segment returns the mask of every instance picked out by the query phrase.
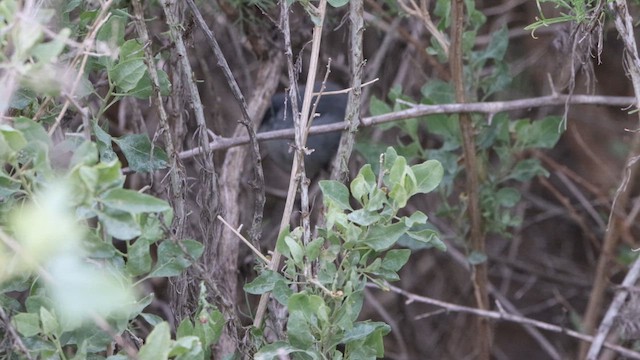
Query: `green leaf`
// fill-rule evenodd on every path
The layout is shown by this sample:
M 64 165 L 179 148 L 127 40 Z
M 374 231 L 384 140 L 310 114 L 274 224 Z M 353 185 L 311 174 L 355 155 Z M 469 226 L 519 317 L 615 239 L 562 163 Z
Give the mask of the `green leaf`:
M 192 264 L 193 260 L 197 260 L 202 254 L 204 250 L 203 244 L 197 241 L 189 239 L 181 241 L 184 248 L 188 254 L 184 254 L 179 245 L 171 241 L 165 241 L 160 244 L 157 255 L 158 259 L 153 271 L 147 276 L 152 277 L 167 277 L 176 276 L 180 274 L 188 267 Z
M 374 332 L 381 331 L 383 335 L 389 333 L 391 329 L 386 323 L 378 322 L 370 322 L 358 322 L 354 324 L 354 327 L 345 333 L 342 340 L 345 344 L 363 339 L 374 333 Z
M 194 336 L 187 336 L 185 337 L 179 338 L 173 343 L 170 351 L 168 355 L 176 360 L 204 360 L 204 354 L 201 341 L 198 337 Z
M 194 326 L 190 319 L 187 317 L 182 320 L 176 331 L 176 337 L 181 337 L 190 336 L 195 334 L 194 330 Z
M 536 158 L 529 158 L 531 159 L 526 159 L 519 162 L 516 165 L 505 180 L 514 179 L 523 182 L 531 180 L 534 177 L 538 175 L 548 177 L 549 173 L 540 163 L 540 161 Z
M 273 290 L 275 285 L 278 281 L 287 281 L 284 277 L 278 273 L 271 270 L 263 270 L 259 275 L 259 276 L 249 283 L 244 285 L 243 290 L 250 294 L 256 295 L 260 295 Z
M 42 323 L 43 334 L 47 336 L 55 335 L 53 336 L 59 336 L 59 332 L 60 328 L 55 316 L 44 307 L 40 307 L 40 319 Z
M 99 221 L 104 225 L 105 229 L 109 235 L 121 240 L 130 240 L 141 235 L 141 228 L 137 220 L 131 213 L 110 209 L 104 209 L 104 211 L 96 211 Z
M 434 247 L 442 251 L 446 251 L 447 249 L 446 245 L 439 239 L 437 231 L 429 228 L 418 230 L 411 230 L 406 233 L 412 239 L 429 246 L 425 247 Z M 410 246 L 405 243 L 402 243 L 403 246 Z M 410 248 L 416 248 L 415 246 Z M 424 247 L 418 247 L 421 248 L 426 248 Z
M 453 115 L 437 115 L 429 116 L 426 124 L 428 132 L 435 135 L 442 136 L 443 144 L 439 150 L 444 151 L 449 151 L 458 149 L 461 145 L 461 138 L 460 129 L 458 125 L 457 116 Z
M 122 174 L 120 162 L 117 159 L 110 162 L 102 162 L 98 164 L 93 167 L 97 172 L 97 183 L 96 192 L 101 193 L 110 189 L 117 188 L 121 188 L 124 184 L 125 176 Z
M 288 252 L 296 264 L 301 265 L 303 261 L 304 254 L 304 250 L 295 238 L 288 236 L 284 238 L 284 241 L 287 246 L 289 250 Z
M 442 104 L 451 103 L 455 102 L 454 94 L 455 94 L 453 87 L 451 83 L 436 79 L 432 79 L 423 86 L 421 90 L 422 96 L 426 99 L 425 103 L 430 104 Z M 432 122 L 429 119 L 428 126 Z M 442 135 L 442 132 L 437 134 Z M 447 133 L 451 133 L 448 130 Z M 429 117 L 431 119 L 434 117 Z
M 171 347 L 171 338 L 169 326 L 167 322 L 163 322 L 155 327 L 152 332 L 148 336 L 144 345 L 140 350 L 138 357 L 139 360 L 164 360 L 168 359 Z
M 144 134 L 136 134 L 132 135 L 126 135 L 120 138 L 113 138 L 113 141 L 119 146 L 128 162 L 129 167 L 136 172 L 149 172 L 161 169 L 167 167 L 168 158 L 165 152 L 157 146 L 152 146 L 148 136 Z
M 347 4 L 348 4 L 349 1 L 347 0 L 328 0 L 328 2 L 332 7 L 337 8 L 341 7 Z
M 152 326 L 154 327 L 164 321 L 160 316 L 154 314 L 146 313 L 140 313 L 140 316 L 148 323 Z
M 388 105 L 383 101 L 379 99 L 375 96 L 372 96 L 370 100 L 369 107 L 369 111 L 370 109 L 371 116 L 376 116 L 386 114 L 391 112 L 392 110 L 390 106 Z M 343 1 L 348 2 L 348 0 Z
M 499 62 L 502 61 L 506 52 L 508 45 L 509 38 L 508 37 L 508 30 L 506 26 L 502 26 L 498 31 L 492 33 L 491 39 L 489 44 L 485 50 L 479 53 L 479 56 L 473 60 L 475 64 L 481 64 L 487 60 L 495 60 Z
M 54 62 L 61 53 L 65 46 L 71 32 L 71 30 L 67 28 L 64 28 L 50 41 L 43 43 L 38 44 L 32 48 L 31 53 L 38 61 L 43 62 Z
M 6 174 L 3 168 L 0 172 L 0 198 L 6 198 L 14 194 L 19 191 L 21 187 L 21 183 Z
M 404 179 L 407 174 L 407 166 L 406 159 L 401 156 L 396 156 L 389 173 L 388 181 L 386 182 L 387 186 L 391 187 L 397 184 L 404 185 Z
M 388 270 L 394 271 L 398 271 L 405 265 L 408 260 L 412 250 L 404 249 L 393 249 L 388 251 L 383 260 L 381 266 Z
M 293 346 L 304 349 L 309 348 L 316 340 L 304 315 L 301 311 L 290 312 L 287 324 L 287 330 L 289 341 Z M 290 303 L 291 299 L 297 295 L 296 293 L 289 298 Z
M 365 207 L 366 210 L 371 211 L 376 211 L 382 209 L 388 202 L 387 194 L 382 190 L 374 187 L 371 197 Z
M 112 145 L 112 137 L 105 131 L 95 122 L 92 122 L 92 126 L 96 139 L 96 141 L 101 161 L 109 163 L 117 159 L 117 156 L 113 150 Z
M 382 251 L 387 249 L 394 245 L 399 238 L 409 228 L 402 222 L 398 222 L 391 225 L 378 225 L 371 228 L 367 233 L 363 241 L 366 244 L 376 251 Z
M 206 311 L 208 310 L 202 310 L 197 317 L 194 327 L 194 331 L 204 346 L 206 348 L 218 341 L 222 333 L 222 330 L 226 322 L 221 312 L 217 310 Z
M 8 147 L 8 148 L 14 152 L 20 151 L 23 147 L 27 145 L 27 141 L 21 132 L 5 124 L 0 124 L 0 135 L 2 136 L 2 140 Z
M 317 260 L 320 254 L 321 249 L 325 241 L 323 238 L 317 238 L 313 240 L 306 246 L 305 253 L 306 256 L 309 261 L 313 261 Z
M 295 354 L 303 354 L 312 360 L 320 360 L 325 358 L 319 353 L 312 350 L 304 350 L 296 347 L 284 341 L 276 341 L 276 342 L 262 346 L 255 355 L 255 360 L 276 360 L 284 358 L 289 358 L 289 354 L 293 354 L 291 358 L 295 359 L 299 358 Z
M 38 314 L 30 313 L 20 313 L 15 315 L 12 319 L 13 325 L 20 334 L 26 337 L 34 336 L 40 333 L 40 320 Z
M 417 182 L 417 188 L 416 193 L 428 193 L 435 189 L 441 183 L 444 173 L 443 165 L 438 160 L 429 160 L 422 163 L 411 167 L 415 175 Z
M 325 202 L 330 201 L 337 205 L 340 209 L 345 210 L 352 210 L 351 206 L 349 202 L 349 191 L 345 185 L 337 181 L 333 180 L 323 180 L 318 183 L 323 194 Z
M 150 76 L 147 70 L 142 78 L 138 83 L 135 88 L 131 90 L 128 94 L 137 98 L 142 99 L 148 99 L 153 95 L 153 91 Z M 160 69 L 157 69 L 157 72 L 160 90 L 161 95 L 166 96 L 170 93 L 171 85 L 167 73 Z
M 392 188 L 389 194 L 389 198 L 393 199 L 393 207 L 396 211 L 406 206 L 407 202 L 411 195 L 407 189 L 402 183 L 396 183 L 392 185 Z
M 82 2 L 82 0 L 70 0 L 63 4 L 62 13 L 66 14 L 72 11 L 79 6 Z
M 51 146 L 51 139 L 42 125 L 36 122 L 31 119 L 24 117 L 19 117 L 14 120 L 14 128 L 22 133 L 22 134 L 28 143 L 36 141 L 41 142 L 45 144 L 49 147 Z
M 498 190 L 495 194 L 495 196 L 497 203 L 504 207 L 510 208 L 516 205 L 520 200 L 521 196 L 518 190 L 514 188 L 509 187 L 505 187 Z
M 286 236 L 299 236 L 299 232 L 301 231 L 296 228 L 292 234 L 289 229 L 291 228 L 287 227 L 279 234 L 276 243 L 276 250 L 284 256 L 289 258 L 289 249 L 287 245 L 284 240 Z
M 70 166 L 74 167 L 78 165 L 85 165 L 90 166 L 96 164 L 98 161 L 98 154 L 97 147 L 95 143 L 90 141 L 83 141 L 74 151 L 71 159 Z
M 127 23 L 127 19 L 123 16 L 112 13 L 110 17 L 104 25 L 100 29 L 96 37 L 97 41 L 103 41 L 109 43 L 114 49 L 123 44 L 124 42 L 125 26 Z
M 372 212 L 365 209 L 358 209 L 348 214 L 347 218 L 354 223 L 363 226 L 368 226 L 378 221 L 382 218 L 380 214 L 376 212 Z
M 276 282 L 272 292 L 273 297 L 282 305 L 286 306 L 290 297 L 293 295 L 293 291 L 287 284 L 287 282 L 281 280 Z
M 161 212 L 169 210 L 170 208 L 169 204 L 165 201 L 152 196 L 127 189 L 114 189 L 109 191 L 108 191 L 101 196 L 100 201 L 106 206 L 113 209 L 133 214 L 155 212 Z
M 141 237 L 132 244 L 128 246 L 127 255 L 127 262 L 126 266 L 128 271 L 131 276 L 138 276 L 148 272 L 151 270 L 152 261 L 151 257 L 149 244 L 147 240 Z
M 543 119 L 530 122 L 529 120 L 520 120 L 515 123 L 516 140 L 516 146 L 522 149 L 535 148 L 553 148 L 561 136 L 560 125 L 563 118 L 556 116 L 551 116 Z
M 143 59 L 135 59 L 119 62 L 109 70 L 109 77 L 111 81 L 116 87 L 119 93 L 123 94 L 127 94 L 136 87 L 144 75 L 147 69 Z
M 317 295 L 312 295 L 305 293 L 297 293 L 292 295 L 289 299 L 287 306 L 290 314 L 287 326 L 288 335 L 292 345 L 302 348 L 307 348 L 315 341 L 315 337 L 313 333 L 313 329 L 319 326 L 318 320 L 321 320 L 324 324 L 328 323 L 329 309 L 322 298 Z
M 118 62 L 115 66 L 108 67 L 108 73 L 110 81 L 117 89 L 121 93 L 128 94 L 137 87 L 143 78 L 147 71 L 147 67 L 144 60 L 144 54 L 142 46 L 137 39 L 126 40 L 120 47 Z
M 413 212 L 410 217 L 406 217 L 404 218 L 405 224 L 409 227 L 413 227 L 414 225 L 421 224 L 425 224 L 428 219 L 427 215 L 426 215 L 422 212 L 418 210 L 418 211 Z
M 367 322 L 363 323 L 357 323 L 354 328 L 347 332 L 346 336 L 353 337 L 358 337 L 358 339 L 349 341 L 346 345 L 345 353 L 346 351 L 349 355 L 349 359 L 372 359 L 384 357 L 384 353 L 383 336 L 390 332 L 390 328 L 387 324 L 381 323 L 372 323 Z M 382 324 L 378 327 L 370 330 L 370 325 L 359 325 L 362 324 Z M 364 337 L 361 333 L 365 333 Z
M 376 179 L 370 164 L 365 164 L 360 170 L 358 174 L 352 181 L 350 185 L 351 195 L 363 205 L 365 198 L 371 197 L 371 193 L 376 186 Z

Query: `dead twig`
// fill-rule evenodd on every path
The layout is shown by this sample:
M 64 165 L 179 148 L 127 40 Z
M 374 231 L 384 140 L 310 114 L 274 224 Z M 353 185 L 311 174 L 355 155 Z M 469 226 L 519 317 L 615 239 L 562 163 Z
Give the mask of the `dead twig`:
M 243 118 L 240 122 L 246 129 L 249 137 L 251 155 L 253 160 L 254 180 L 252 186 L 255 192 L 254 207 L 252 226 L 249 232 L 252 243 L 257 246 L 260 242 L 262 222 L 265 198 L 264 176 L 260 152 L 255 130 L 256 126 L 252 121 L 246 101 L 222 51 L 216 39 L 212 29 L 208 27 L 202 15 L 195 4 L 193 0 L 187 0 L 187 4 L 194 15 L 198 25 L 203 32 L 217 60 L 218 65 L 222 71 L 229 87 L 240 108 Z
M 509 101 L 483 102 L 459 104 L 417 105 L 412 108 L 376 116 L 362 118 L 360 127 L 369 127 L 386 123 L 438 114 L 475 113 L 489 114 L 491 116 L 503 112 L 542 107 L 564 105 L 568 96 L 559 94 L 547 96 Z M 585 95 L 573 95 L 570 100 L 570 104 L 577 105 L 592 105 L 611 106 L 624 108 L 635 102 L 635 98 L 629 97 Z M 245 136 L 231 138 L 217 137 L 210 144 L 211 150 L 221 150 L 249 143 L 249 138 Z M 313 126 L 309 128 L 309 134 L 318 134 L 345 130 L 350 125 L 346 122 L 337 122 L 332 124 Z M 257 134 L 258 141 L 275 139 L 294 138 L 294 129 L 286 129 Z M 194 157 L 200 153 L 199 147 L 179 153 L 182 159 Z
M 633 186 L 636 181 L 638 170 L 636 163 L 640 155 L 640 135 L 635 133 L 622 175 L 622 180 L 616 192 L 614 197 L 602 246 L 602 251 L 598 260 L 594 282 L 587 309 L 584 316 L 583 325 L 586 333 L 592 333 L 595 329 L 597 320 L 603 307 L 604 295 L 608 284 L 607 275 L 610 268 L 609 264 L 622 233 L 623 222 L 618 219 L 618 213 L 625 212 Z M 624 61 L 634 89 L 635 99 L 634 103 L 636 107 L 640 106 L 640 58 L 635 40 L 633 20 L 628 10 L 628 6 L 626 0 L 618 0 L 608 3 L 609 8 L 615 16 L 614 21 L 617 30 L 624 45 Z M 588 350 L 584 344 L 580 349 L 580 357 L 585 359 L 585 355 L 590 359 L 595 359 L 600 350 L 600 341 L 592 344 Z
M 408 303 L 416 302 L 428 304 L 443 308 L 450 312 L 463 313 L 469 314 L 490 319 L 505 321 L 516 323 L 526 326 L 531 326 L 551 332 L 563 334 L 586 342 L 590 342 L 594 341 L 594 337 L 580 333 L 576 331 L 559 326 L 521 316 L 511 314 L 504 311 L 492 311 L 479 309 L 450 303 L 427 297 L 414 294 L 389 284 L 385 285 L 392 291 L 405 297 Z M 604 347 L 615 351 L 621 355 L 633 359 L 640 359 L 640 353 L 611 343 L 605 342 Z M 367 283 L 367 287 L 378 289 L 377 285 Z

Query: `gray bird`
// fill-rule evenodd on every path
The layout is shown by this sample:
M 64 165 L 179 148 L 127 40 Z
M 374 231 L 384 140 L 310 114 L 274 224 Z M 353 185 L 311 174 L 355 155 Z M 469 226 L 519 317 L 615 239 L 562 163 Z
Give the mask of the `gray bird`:
M 307 177 L 312 178 L 328 165 L 338 148 L 341 136 L 340 132 L 309 135 L 306 147 L 314 150 L 311 154 L 305 157 L 305 168 Z M 262 132 L 285 129 L 293 127 L 293 118 L 291 101 L 287 99 L 286 113 L 285 117 L 285 103 L 286 93 L 278 93 L 272 97 L 271 107 L 266 113 L 259 131 Z M 344 121 L 347 101 L 347 93 L 337 95 L 322 95 L 316 109 L 318 116 L 313 119 L 313 125 L 320 125 Z M 280 168 L 286 172 L 290 171 L 294 155 L 290 144 L 294 143 L 293 138 L 265 141 L 263 145 L 272 161 Z M 342 89 L 336 83 L 326 82 L 324 91 L 334 91 Z M 301 109 L 304 95 L 304 84 L 299 84 L 298 105 Z M 319 92 L 322 84 L 319 82 L 314 85 L 314 92 Z M 315 97 L 312 101 L 312 107 L 315 102 Z

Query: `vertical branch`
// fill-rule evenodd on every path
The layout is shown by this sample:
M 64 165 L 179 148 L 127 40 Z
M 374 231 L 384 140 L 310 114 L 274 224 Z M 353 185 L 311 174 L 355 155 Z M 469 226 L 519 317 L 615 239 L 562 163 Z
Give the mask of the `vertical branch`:
M 615 194 L 603 242 L 602 251 L 598 260 L 595 278 L 583 322 L 584 331 L 588 334 L 593 333 L 600 316 L 608 283 L 608 272 L 610 268 L 610 262 L 614 255 L 615 250 L 619 241 L 622 223 L 618 215 L 624 213 L 638 174 L 637 160 L 640 155 L 640 134 L 635 133 L 630 151 L 627 156 L 626 165 L 622 175 L 622 181 Z M 640 59 L 634 35 L 633 19 L 628 11 L 628 6 L 625 0 L 618 0 L 609 3 L 609 8 L 615 15 L 615 25 L 624 45 L 624 61 L 633 86 L 636 100 L 636 108 L 640 108 Z M 601 341 L 593 343 L 590 350 L 588 344 L 581 344 L 579 357 L 585 359 L 588 350 L 590 358 L 595 358 L 600 349 Z M 621 293 L 622 300 L 626 297 L 626 293 Z M 603 327 L 599 332 L 609 331 Z
M 220 276 L 219 265 L 217 261 L 219 253 L 218 244 L 214 243 L 212 239 L 219 239 L 220 226 L 216 226 L 213 220 L 220 211 L 220 186 L 212 151 L 208 138 L 208 131 L 202 103 L 193 75 L 181 29 L 180 8 L 176 0 L 162 0 L 160 3 L 167 20 L 171 37 L 175 45 L 175 51 L 181 73 L 184 75 L 184 82 L 197 126 L 197 136 L 202 155 L 201 184 L 198 195 L 202 202 L 201 225 L 201 239 L 205 248 L 201 275 L 206 274 L 205 284 L 216 284 L 216 288 L 208 286 L 207 291 L 214 297 L 217 304 L 227 320 L 227 325 L 218 344 L 220 348 L 226 350 L 230 349 L 231 353 L 236 350 L 235 329 L 240 326 L 233 307 L 236 300 L 230 296 L 235 292 L 235 276 Z M 178 317 L 189 314 L 196 309 L 199 290 L 193 278 L 192 268 L 176 281 L 173 301 Z
M 270 103 L 269 99 L 275 90 L 282 61 L 282 56 L 275 56 L 260 67 L 257 83 L 264 85 L 253 92 L 252 100 L 248 106 L 212 30 L 208 27 L 193 0 L 188 0 L 187 3 L 195 17 L 198 25 L 204 33 L 242 113 L 242 119 L 234 132 L 234 136 L 240 136 L 247 132 L 250 139 L 250 148 L 254 166 L 254 188 L 256 192 L 252 225 L 250 232 L 251 239 L 254 244 L 259 244 L 264 203 L 264 178 L 259 148 L 252 119 L 260 119 L 266 110 Z M 226 316 L 235 319 L 235 309 L 237 281 L 237 260 L 239 249 L 239 244 L 232 230 L 226 228 L 220 229 L 221 235 L 216 246 L 216 250 L 210 260 L 216 267 L 210 269 L 226 291 L 225 298 L 232 308 L 228 309 Z M 240 208 L 238 204 L 240 196 L 240 188 L 242 174 L 248 151 L 247 147 L 238 147 L 229 150 L 225 157 L 220 177 L 220 199 L 221 211 L 229 222 L 236 224 L 240 219 Z M 228 323 L 217 346 L 217 359 L 233 354 L 240 346 L 238 338 L 238 331 L 241 325 L 237 321 Z
M 331 178 L 344 183 L 348 177 L 348 163 L 352 152 L 355 139 L 355 135 L 360 124 L 360 107 L 362 76 L 365 63 L 363 59 L 363 39 L 364 27 L 363 12 L 363 0 L 352 0 L 348 2 L 350 7 L 349 16 L 351 22 L 350 33 L 350 56 L 349 61 L 352 79 L 350 92 L 346 110 L 346 119 L 349 123 L 349 127 L 347 131 L 343 132 L 340 143 L 337 156 L 332 168 Z
M 168 117 L 163 102 L 160 87 L 158 75 L 154 60 L 151 46 L 147 46 L 150 41 L 144 19 L 144 12 L 140 0 L 134 0 L 133 5 L 135 17 L 134 18 L 136 29 L 143 43 L 145 59 L 152 85 L 153 99 L 155 107 L 158 111 L 160 128 L 163 135 L 167 153 L 169 154 L 169 160 L 170 198 L 175 210 L 175 215 L 174 220 L 176 233 L 179 239 L 182 236 L 186 219 L 185 206 L 185 197 L 183 184 L 185 176 L 184 171 L 173 142 L 171 129 L 169 125 Z
M 298 114 L 297 109 L 297 99 L 298 95 L 295 68 L 294 70 L 290 38 L 289 17 L 289 5 L 287 1 L 280 0 L 281 10 L 282 30 L 285 40 L 285 46 L 290 84 L 289 94 L 292 107 L 295 129 L 295 139 L 296 149 L 293 161 L 285 207 L 279 230 L 279 235 L 288 227 L 295 200 L 297 187 L 300 183 L 301 194 L 302 216 L 303 221 L 308 221 L 308 181 L 300 181 L 300 178 L 305 178 L 304 169 L 304 153 L 308 132 L 308 120 L 318 63 L 320 46 L 327 1 L 321 0 L 317 9 L 309 4 L 310 9 L 315 10 L 318 20 L 313 28 L 312 48 L 305 89 L 305 96 L 303 100 L 302 109 Z M 254 326 L 258 328 L 262 325 L 270 293 L 266 293 L 261 296 L 254 320 Z M 281 259 L 281 254 L 275 248 L 268 268 L 277 272 Z
M 235 98 L 240 108 L 243 118 L 240 122 L 244 127 L 249 135 L 251 154 L 253 160 L 254 180 L 252 184 L 255 192 L 254 212 L 250 236 L 252 242 L 256 247 L 259 243 L 261 234 L 261 227 L 265 200 L 264 181 L 264 176 L 259 147 L 251 115 L 257 118 L 256 115 L 261 113 L 250 114 L 247 104 L 238 84 L 234 77 L 223 53 L 216 39 L 212 29 L 208 27 L 205 21 L 193 0 L 187 0 L 188 5 L 194 15 L 198 25 L 204 33 L 216 57 L 218 66 L 220 67 Z M 232 203 L 223 203 L 223 206 L 228 206 L 235 210 L 232 215 L 226 210 L 227 220 L 234 224 L 238 222 L 239 218 L 239 209 L 236 198 Z M 236 135 L 240 135 L 241 131 L 239 127 L 236 131 Z M 263 103 L 268 104 L 268 99 L 264 99 Z M 246 150 L 243 154 L 242 158 L 246 157 Z M 227 240 L 233 241 L 230 236 Z M 241 167 L 238 171 L 242 171 Z
M 482 219 L 479 206 L 479 182 L 474 134 L 474 127 L 469 113 L 460 113 L 459 121 L 462 138 L 465 172 L 466 170 L 466 189 L 468 197 L 468 215 L 470 223 L 470 244 L 473 251 L 485 254 L 485 241 L 482 226 Z M 456 102 L 465 104 L 466 100 L 464 81 L 464 73 L 462 55 L 462 37 L 464 30 L 464 0 L 452 0 L 451 46 L 449 59 L 450 69 L 455 88 Z M 487 270 L 486 263 L 472 265 L 471 275 L 477 307 L 482 310 L 489 310 Z M 476 347 L 478 351 L 478 359 L 490 359 L 491 329 L 488 320 L 484 318 L 477 318 Z

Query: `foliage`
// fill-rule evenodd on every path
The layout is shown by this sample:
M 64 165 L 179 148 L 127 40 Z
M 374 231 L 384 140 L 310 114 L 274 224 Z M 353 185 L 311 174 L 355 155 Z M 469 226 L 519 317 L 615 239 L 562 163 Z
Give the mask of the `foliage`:
M 480 189 L 480 206 L 486 232 L 509 236 L 509 230 L 520 225 L 521 219 L 513 215 L 513 209 L 519 202 L 521 197 L 516 185 L 530 180 L 536 176 L 549 176 L 537 158 L 527 158 L 521 155 L 531 149 L 552 148 L 560 138 L 561 117 L 552 116 L 533 121 L 526 119 L 513 120 L 506 114 L 497 114 L 487 118 L 477 114 L 472 114 L 476 136 Z M 432 159 L 440 161 L 444 169 L 443 183 L 440 189 L 444 206 L 440 209 L 439 214 L 454 219 L 462 236 L 469 228 L 463 215 L 466 210 L 465 193 L 456 199 L 450 199 L 462 173 L 462 140 L 458 123 L 458 115 L 442 115 L 429 116 L 422 119 L 412 119 L 390 124 L 386 128 L 397 128 L 404 139 L 393 145 L 399 153 L 414 161 Z M 504 59 L 508 45 L 508 34 L 505 27 L 494 33 L 488 46 L 478 49 L 474 48 L 476 34 L 486 20 L 471 2 L 466 2 L 469 24 L 463 35 L 464 67 L 466 90 L 469 101 L 484 101 L 501 94 L 510 84 L 511 78 L 507 64 Z M 453 84 L 434 79 L 422 87 L 422 104 L 446 104 L 455 102 Z M 412 101 L 396 87 L 388 94 L 393 107 L 374 97 L 370 103 L 370 111 L 373 116 L 407 108 L 398 100 Z M 365 142 L 358 143 L 358 149 L 371 162 L 375 161 L 375 154 L 384 146 Z M 439 1 L 433 14 L 441 16 L 440 25 L 448 24 L 448 2 Z M 428 148 L 421 145 L 421 135 L 424 131 L 438 140 L 438 148 Z M 442 61 L 446 60 L 443 50 L 434 43 L 427 51 L 439 57 Z M 486 258 L 485 254 L 469 253 L 469 262 L 475 262 Z
M 604 2 L 609 2 L 612 0 L 536 0 L 540 16 L 536 17 L 536 21 L 524 28 L 535 32 L 539 27 L 547 26 L 559 23 L 570 22 L 578 24 L 582 24 L 590 22 L 594 20 L 594 15 L 599 17 L 604 15 L 600 8 Z M 543 3 L 548 3 L 553 4 L 556 9 L 560 9 L 560 15 L 556 17 L 550 18 L 545 17 L 542 7 Z
M 349 188 L 339 182 L 326 180 L 319 182 L 324 198 L 326 225 L 318 230 L 318 236 L 305 244 L 303 240 L 301 227 L 281 233 L 276 246 L 286 259 L 283 275 L 263 269 L 258 278 L 244 287 L 245 291 L 252 294 L 262 294 L 271 290 L 275 299 L 288 310 L 287 339 L 263 346 L 255 357 L 262 359 L 277 359 L 282 353 L 295 354 L 304 359 L 340 358 L 353 359 L 383 357 L 382 337 L 390 331 L 389 326 L 381 322 L 356 321 L 363 304 L 363 292 L 368 281 L 385 288 L 385 282 L 399 280 L 398 272 L 408 260 L 411 250 L 394 248 L 401 236 L 407 236 L 416 241 L 445 249 L 434 230 L 426 228 L 427 216 L 418 210 L 409 216 L 398 216 L 399 212 L 411 197 L 432 192 L 442 180 L 443 168 L 439 162 L 431 160 L 411 166 L 389 146 L 382 158 L 381 170 L 377 177 L 370 165 L 365 165 L 351 183 Z M 345 346 L 341 352 L 338 346 Z
M 185 319 L 181 325 L 176 341 L 170 341 L 169 324 L 145 310 L 154 300 L 153 293 L 140 297 L 136 286 L 150 278 L 164 278 L 179 275 L 203 254 L 203 245 L 195 240 L 174 238 L 170 231 L 174 211 L 167 202 L 142 192 L 124 188 L 125 178 L 118 150 L 133 172 L 150 172 L 166 167 L 167 154 L 144 134 L 111 137 L 99 123 L 102 114 L 116 102 L 126 97 L 148 99 L 152 88 L 138 40 L 124 40 L 125 27 L 129 19 L 126 8 L 114 9 L 100 28 L 100 12 L 79 1 L 66 2 L 61 14 L 62 28 L 53 36 L 45 26 L 57 13 L 46 9 L 19 13 L 19 2 L 3 0 L 0 5 L 3 27 L 0 44 L 1 61 L 5 70 L 4 86 L 18 89 L 6 105 L 14 116 L 0 126 L 0 305 L 33 358 L 104 358 L 113 341 L 110 334 L 135 333 L 134 319 L 142 318 L 155 327 L 140 350 L 139 359 L 161 359 L 169 356 L 181 359 L 204 359 L 210 344 L 216 341 L 222 322 L 220 313 L 203 300 L 196 325 Z M 85 120 L 77 130 L 58 137 L 56 131 L 65 117 L 65 109 L 54 97 L 73 93 L 77 101 L 97 100 L 100 105 L 94 117 L 84 114 Z M 84 71 L 77 66 L 85 51 L 78 45 L 91 27 L 95 27 L 98 53 L 88 58 Z M 88 78 L 103 76 L 108 80 L 107 91 L 98 94 Z M 170 90 L 167 74 L 160 70 L 161 89 L 166 93 Z M 126 349 L 118 348 L 109 359 L 123 359 Z M 85 132 L 93 133 L 95 142 L 84 136 Z
M 91 2 L 65 1 L 57 13 L 46 8 L 32 13 L 21 12 L 20 1 L 0 0 L 1 31 L 0 36 L 0 61 L 3 67 L 3 94 L 12 94 L 0 101 L 0 112 L 11 117 L 0 125 L 0 285 L 0 306 L 33 358 L 126 359 L 128 348 L 113 347 L 113 334 L 127 334 L 139 341 L 136 321 L 145 320 L 152 328 L 138 354 L 139 359 L 210 359 L 211 345 L 217 342 L 227 321 L 209 300 L 206 287 L 201 285 L 198 307 L 193 318 L 182 319 L 173 338 L 167 321 L 147 311 L 155 295 L 138 293 L 139 285 L 148 280 L 178 276 L 203 254 L 203 244 L 193 239 L 177 239 L 171 232 L 174 213 L 169 203 L 145 192 L 125 188 L 125 172 L 150 173 L 166 168 L 169 158 L 163 149 L 145 133 L 112 136 L 104 115 L 122 99 L 148 101 L 153 92 L 147 66 L 166 63 L 166 53 L 158 51 L 150 65 L 144 58 L 145 44 L 130 36 L 132 24 L 127 1 L 116 1 L 109 11 L 93 8 Z M 287 260 L 283 274 L 261 269 L 258 277 L 244 288 L 248 294 L 270 293 L 288 312 L 286 338 L 258 344 L 257 359 L 280 358 L 284 353 L 300 359 L 353 359 L 383 357 L 383 338 L 391 329 L 385 322 L 358 321 L 367 282 L 381 286 L 397 279 L 412 250 L 434 247 L 447 250 L 423 211 L 401 216 L 410 199 L 437 190 L 445 201 L 439 213 L 459 220 L 465 208 L 464 195 L 456 202 L 449 200 L 460 174 L 460 135 L 455 116 L 439 115 L 392 124 L 412 141 L 385 149 L 374 144 L 360 144 L 360 149 L 370 160 L 348 186 L 334 181 L 322 181 L 326 223 L 312 240 L 305 243 L 301 227 L 279 234 L 277 247 Z M 505 234 L 520 221 L 511 214 L 520 197 L 516 184 L 547 173 L 536 160 L 521 156 L 528 149 L 552 147 L 558 139 L 559 118 L 510 120 L 505 114 L 486 119 L 475 115 L 482 184 L 480 201 L 487 231 Z M 465 1 L 470 19 L 464 37 L 467 91 L 475 101 L 494 98 L 509 85 L 510 76 L 504 58 L 508 43 L 507 29 L 496 32 L 486 49 L 474 48 L 477 33 L 486 20 L 471 1 Z M 453 103 L 453 90 L 448 83 L 433 80 L 422 89 L 422 104 Z M 372 115 L 403 108 L 397 100 L 407 98 L 398 87 L 389 96 L 394 108 L 375 98 L 371 102 Z M 434 12 L 441 31 L 450 26 L 449 1 L 438 0 Z M 419 135 L 424 129 L 437 138 L 441 145 L 435 149 L 422 147 Z M 159 67 L 160 92 L 166 96 L 172 90 L 168 74 Z M 436 41 L 426 51 L 445 62 L 445 52 Z M 300 2 L 314 22 L 319 20 L 311 1 Z M 484 262 L 485 254 L 469 254 L 470 263 Z M 346 0 L 329 0 L 333 8 L 347 5 Z M 255 1 L 257 7 L 270 7 L 273 1 Z M 59 25 L 55 32 L 46 26 L 55 20 Z M 264 329 L 253 329 L 259 343 Z M 468 226 L 460 219 L 460 232 Z M 94 108 L 76 105 L 90 103 Z

